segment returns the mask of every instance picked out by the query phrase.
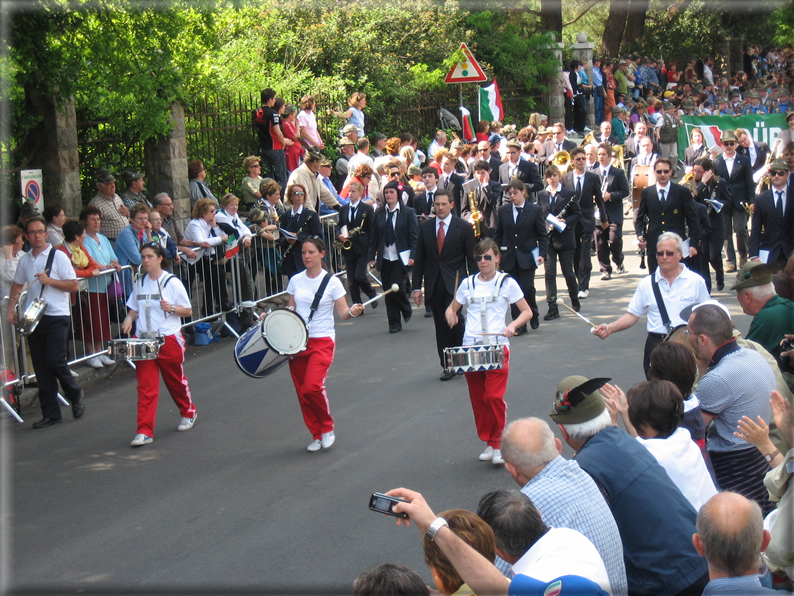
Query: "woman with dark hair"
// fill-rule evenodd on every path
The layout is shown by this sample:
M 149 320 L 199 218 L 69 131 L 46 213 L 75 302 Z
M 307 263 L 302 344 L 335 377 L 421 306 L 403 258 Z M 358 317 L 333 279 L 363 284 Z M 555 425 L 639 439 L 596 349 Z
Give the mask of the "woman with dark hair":
M 355 304 L 351 307 L 347 306 L 345 289 L 340 280 L 322 269 L 325 256 L 325 246 L 320 238 L 305 238 L 300 245 L 304 270 L 291 277 L 287 289 L 289 297 L 288 308 L 296 312 L 308 325 L 308 343 L 306 349 L 293 356 L 288 364 L 306 426 L 312 434 L 313 439 L 306 451 L 314 452 L 331 447 L 335 440 L 334 426 L 325 385 L 328 371 L 333 361 L 335 346 L 334 310 L 342 321 L 359 316 L 364 310 L 362 304 Z M 317 302 L 316 310 L 312 310 L 313 302 Z
M 504 464 L 500 449 L 502 435 L 505 426 L 507 405 L 504 400 L 509 371 L 509 338 L 532 318 L 532 312 L 516 280 L 499 270 L 500 254 L 498 245 L 490 238 L 485 238 L 474 247 L 474 258 L 478 265 L 479 273 L 467 277 L 456 290 L 455 297 L 446 311 L 446 319 L 451 328 L 457 324 L 460 306 L 466 304 L 466 321 L 463 342 L 464 347 L 479 344 L 504 347 L 504 367 L 496 370 L 469 372 L 465 373 L 479 438 L 486 443 L 486 448 L 479 457 L 479 461 L 490 461 L 494 464 Z M 506 314 L 511 304 L 515 304 L 520 312 L 518 317 L 505 327 Z
M 482 120 L 478 122 L 475 128 L 475 137 L 477 142 L 486 141 L 486 143 L 489 139 L 490 126 L 490 122 L 486 120 Z
M 206 169 L 200 159 L 192 160 L 188 165 L 188 172 L 190 192 L 190 197 L 191 209 L 194 207 L 197 201 L 203 198 L 211 199 L 215 204 L 219 206 L 218 201 L 205 182 L 206 178 Z
M 302 271 L 304 267 L 300 250 L 302 241 L 308 238 L 322 236 L 322 226 L 320 222 L 319 214 L 305 207 L 306 189 L 300 184 L 293 183 L 287 187 L 286 198 L 287 210 L 281 219 L 281 229 L 294 234 L 294 237 L 288 237 L 283 233 L 280 238 L 282 259 L 281 266 L 283 275 L 290 277 Z
M 130 444 L 134 447 L 152 443 L 159 395 L 160 373 L 173 400 L 180 412 L 181 418 L 176 431 L 185 431 L 191 429 L 196 419 L 196 410 L 184 371 L 185 340 L 181 332 L 181 318 L 191 318 L 192 306 L 187 293 L 180 280 L 161 268 L 166 254 L 158 243 L 152 241 L 141 248 L 141 269 L 143 274 L 137 282 L 127 302 L 129 312 L 122 324 L 122 332 L 131 334 L 133 322 L 138 321 L 136 335 L 142 338 L 163 338 L 156 359 L 136 361 L 136 376 L 138 384 L 137 433 Z
M 300 130 L 296 121 L 296 111 L 294 106 L 290 105 L 286 105 L 283 110 L 282 123 L 283 132 L 285 137 L 293 141 L 293 144 L 284 148 L 286 159 L 287 169 L 289 174 L 301 165 L 303 155 L 305 151 L 300 142 Z
M 56 204 L 45 207 L 42 214 L 46 222 L 47 238 L 47 243 L 54 248 L 58 248 L 64 242 L 64 235 L 62 228 L 67 219 L 63 208 L 60 204 Z

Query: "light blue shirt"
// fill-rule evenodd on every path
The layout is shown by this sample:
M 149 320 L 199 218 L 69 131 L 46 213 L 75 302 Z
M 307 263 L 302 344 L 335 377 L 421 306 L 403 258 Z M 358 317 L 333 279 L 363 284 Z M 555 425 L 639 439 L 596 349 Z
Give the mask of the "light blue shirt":
M 97 238 L 99 242 L 95 241 L 92 237 L 87 234 L 84 242 L 83 247 L 94 260 L 102 267 L 107 266 L 110 262 L 118 259 L 108 238 L 97 232 Z M 89 292 L 104 293 L 111 277 L 108 273 L 101 276 L 88 278 Z

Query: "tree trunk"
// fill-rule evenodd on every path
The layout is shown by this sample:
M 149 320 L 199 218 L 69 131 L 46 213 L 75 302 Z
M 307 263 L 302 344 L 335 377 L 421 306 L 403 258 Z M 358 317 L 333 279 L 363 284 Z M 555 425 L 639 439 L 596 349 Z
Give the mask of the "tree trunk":
M 649 0 L 631 0 L 624 34 L 625 39 L 634 41 L 642 38 L 644 32 L 644 28 L 649 2 Z
M 540 11 L 541 25 L 544 32 L 551 31 L 557 33 L 558 40 L 562 39 L 563 20 L 562 17 L 562 0 L 541 0 L 541 9 Z
M 617 57 L 623 38 L 628 16 L 628 2 L 625 0 L 610 0 L 610 11 L 605 26 L 602 42 L 602 48 L 604 52 L 604 56 L 613 57 Z

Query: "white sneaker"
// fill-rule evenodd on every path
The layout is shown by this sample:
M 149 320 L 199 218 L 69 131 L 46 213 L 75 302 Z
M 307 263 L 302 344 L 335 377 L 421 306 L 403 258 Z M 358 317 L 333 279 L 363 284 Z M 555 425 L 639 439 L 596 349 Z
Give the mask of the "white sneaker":
M 481 461 L 491 461 L 494 457 L 494 450 L 492 446 L 487 446 L 484 451 L 480 454 L 479 459 Z
M 314 439 L 307 447 L 307 451 L 311 452 L 315 452 L 319 451 L 322 447 L 322 442 L 318 439 Z
M 589 290 L 585 290 L 583 291 L 579 291 L 578 296 L 579 299 L 585 299 L 589 297 Z
M 493 456 L 492 460 L 491 460 L 494 465 L 498 465 L 506 463 L 502 456 L 501 451 L 500 449 L 495 449 L 493 452 Z
M 132 446 L 136 447 L 151 443 L 153 442 L 153 438 L 143 434 L 139 432 L 134 438 L 131 443 L 131 447 Z
M 330 448 L 334 444 L 335 440 L 335 435 L 334 431 L 329 431 L 331 432 L 321 434 L 321 442 L 322 448 Z
M 86 361 L 86 364 L 91 367 L 97 369 L 101 368 L 104 366 L 102 362 L 99 357 L 94 357 Z
M 111 358 L 106 354 L 101 354 L 103 355 L 98 356 L 99 359 L 104 365 L 109 366 L 113 365 L 117 362 Z
M 192 428 L 194 424 L 196 419 L 197 413 L 194 413 L 194 416 L 191 418 L 181 417 L 180 422 L 177 428 L 177 431 L 184 431 L 188 430 Z

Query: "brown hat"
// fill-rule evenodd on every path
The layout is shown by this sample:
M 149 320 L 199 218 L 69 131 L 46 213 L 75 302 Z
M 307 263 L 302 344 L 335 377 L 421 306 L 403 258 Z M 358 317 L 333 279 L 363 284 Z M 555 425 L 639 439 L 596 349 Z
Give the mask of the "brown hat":
M 729 129 L 723 131 L 720 141 L 722 143 L 727 141 L 734 142 L 738 142 L 738 141 L 733 130 Z
M 576 424 L 590 421 L 599 416 L 606 408 L 603 398 L 598 390 L 612 379 L 604 378 L 598 378 L 590 380 L 582 376 L 575 375 L 564 378 L 558 386 L 552 412 L 550 416 L 555 422 L 566 424 Z
M 741 268 L 737 274 L 736 283 L 729 289 L 736 290 L 764 285 L 771 283 L 773 279 L 773 268 L 764 263 L 756 261 L 747 261 Z
M 541 125 L 538 127 L 537 134 L 538 135 L 545 135 L 549 134 L 549 132 L 546 128 L 546 127 Z M 614 112 L 614 107 L 613 110 Z
M 515 140 L 511 140 L 506 143 L 507 148 L 508 147 L 509 147 L 521 150 L 521 146 L 519 142 Z
M 718 98 L 718 104 L 721 103 L 728 103 L 729 101 L 727 97 L 723 96 L 722 96 Z
M 332 163 L 330 159 L 323 155 L 320 160 L 320 166 L 323 167 L 332 167 Z
M 421 175 L 421 168 L 418 166 L 413 164 L 407 168 L 407 174 L 408 176 Z
M 257 207 L 254 207 L 249 210 L 248 214 L 248 218 L 249 222 L 254 224 L 259 223 L 263 221 L 267 218 L 267 214 L 263 211 Z
M 342 133 L 343 135 L 347 135 L 358 130 L 355 125 L 349 124 L 344 127 L 343 126 Z
M 350 139 L 349 137 L 345 136 L 340 140 L 339 145 L 341 147 L 346 146 L 350 146 L 355 145 L 355 142 Z
M 791 109 L 786 113 L 785 118 L 787 122 L 789 122 L 791 117 L 794 116 L 794 110 Z
M 128 186 L 134 181 L 138 179 L 143 178 L 143 174 L 133 169 L 127 169 L 122 173 L 122 177 L 126 185 Z

